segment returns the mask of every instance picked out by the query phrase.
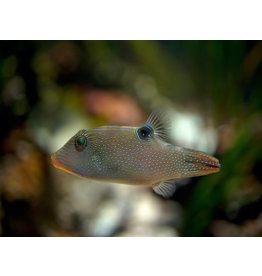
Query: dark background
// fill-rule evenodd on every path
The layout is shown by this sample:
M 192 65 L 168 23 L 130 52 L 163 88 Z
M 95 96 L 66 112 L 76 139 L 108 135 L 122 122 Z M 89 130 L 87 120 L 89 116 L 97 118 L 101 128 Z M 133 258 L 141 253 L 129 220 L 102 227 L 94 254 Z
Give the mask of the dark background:
M 5 236 L 261 236 L 262 232 L 262 63 L 262 42 L 258 41 L 0 41 L 0 109 L 1 121 L 0 144 L 0 235 Z M 199 149 L 219 158 L 222 165 L 221 172 L 208 176 L 192 178 L 178 185 L 177 191 L 171 199 L 166 200 L 156 195 L 150 188 L 92 182 L 70 175 L 51 166 L 50 155 L 66 142 L 77 130 L 109 124 L 132 125 L 143 124 L 150 112 L 156 109 L 165 109 L 170 121 L 170 138 L 174 144 Z

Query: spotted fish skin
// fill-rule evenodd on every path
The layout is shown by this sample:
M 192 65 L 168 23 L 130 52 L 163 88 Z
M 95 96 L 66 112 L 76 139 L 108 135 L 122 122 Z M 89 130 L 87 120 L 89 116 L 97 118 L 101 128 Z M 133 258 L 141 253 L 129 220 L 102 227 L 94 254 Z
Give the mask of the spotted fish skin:
M 79 130 L 62 148 L 52 155 L 52 162 L 55 167 L 62 169 L 73 174 L 92 179 L 116 183 L 140 185 L 152 185 L 154 188 L 161 184 L 165 189 L 165 181 L 172 179 L 204 175 L 219 171 L 220 167 L 219 161 L 215 158 L 205 153 L 191 149 L 175 146 L 163 140 L 161 136 L 161 126 L 153 115 L 145 125 L 140 127 L 116 126 L 108 126 L 100 127 L 90 130 Z M 157 192 L 164 196 L 166 192 Z M 173 189 L 166 194 L 169 196 Z M 82 145 L 78 145 L 81 141 Z

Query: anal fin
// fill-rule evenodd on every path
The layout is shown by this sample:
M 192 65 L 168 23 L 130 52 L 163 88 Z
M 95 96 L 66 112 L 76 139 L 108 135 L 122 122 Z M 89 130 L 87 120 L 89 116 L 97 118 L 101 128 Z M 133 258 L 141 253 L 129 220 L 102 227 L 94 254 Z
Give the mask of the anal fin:
M 174 193 L 176 189 L 176 183 L 174 179 L 170 179 L 165 181 L 156 183 L 152 185 L 152 187 L 155 193 L 162 196 L 162 197 L 167 198 L 171 197 Z

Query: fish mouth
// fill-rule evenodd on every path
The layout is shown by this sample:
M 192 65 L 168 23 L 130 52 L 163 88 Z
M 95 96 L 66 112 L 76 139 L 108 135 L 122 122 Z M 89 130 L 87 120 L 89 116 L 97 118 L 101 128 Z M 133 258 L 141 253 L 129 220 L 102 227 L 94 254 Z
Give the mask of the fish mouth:
M 59 168 L 60 168 L 61 164 L 59 163 L 55 157 L 55 155 L 51 155 L 51 162 L 54 167 Z
M 198 176 L 213 173 L 219 172 L 221 168 L 221 164 L 220 164 L 218 159 L 207 154 L 206 153 L 195 150 L 189 149 L 184 149 L 186 157 L 185 160 L 186 164 L 189 169 L 188 174 L 192 173 L 192 176 Z
M 65 171 L 69 173 L 74 173 L 72 172 L 67 168 L 60 163 L 56 158 L 55 154 L 54 153 L 51 157 L 51 162 L 54 167 Z
M 205 170 L 209 173 L 212 173 L 220 171 L 221 165 L 219 162 L 219 160 L 213 157 L 212 158 L 212 159 L 208 161 L 205 160 L 207 159 L 201 160 L 201 159 L 190 161 L 188 161 L 189 165 L 190 163 L 192 167 L 195 166 L 193 167 L 197 166 L 197 168 L 204 170 Z
M 84 176 L 79 172 L 75 171 L 75 170 L 76 169 L 67 167 L 59 162 L 60 161 L 56 159 L 56 153 L 52 155 L 51 156 L 51 163 L 54 167 L 59 169 L 76 176 Z

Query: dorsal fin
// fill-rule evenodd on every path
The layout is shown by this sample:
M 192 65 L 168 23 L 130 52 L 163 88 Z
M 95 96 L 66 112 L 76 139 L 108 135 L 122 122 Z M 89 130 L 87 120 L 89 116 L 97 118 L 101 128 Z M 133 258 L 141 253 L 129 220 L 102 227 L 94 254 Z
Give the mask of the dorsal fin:
M 164 197 L 164 198 L 168 198 L 172 196 L 174 193 L 176 189 L 176 183 L 174 179 L 170 179 L 162 182 L 156 183 L 152 185 L 154 192 Z
M 155 137 L 167 142 L 168 142 L 168 136 L 167 134 L 168 130 L 167 123 L 167 119 L 163 112 L 159 111 L 155 111 L 151 113 L 146 122 L 146 124 L 150 125 L 153 128 Z

